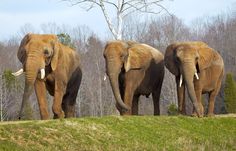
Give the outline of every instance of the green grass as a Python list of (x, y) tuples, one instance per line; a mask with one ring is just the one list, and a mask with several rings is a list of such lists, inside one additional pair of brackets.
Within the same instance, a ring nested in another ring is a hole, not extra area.
[(36, 150), (40, 151), (55, 150), (65, 151), (82, 150), (89, 150), (93, 151), (100, 150), (116, 151), (123, 150), (137, 151), (150, 150), (181, 150), (185, 151), (190, 150), (236, 150), (236, 117), (197, 118), (181, 116), (161, 116), (157, 117), (151, 116), (134, 116), (130, 117), (108, 116), (109, 117), (95, 118), (86, 118), (70, 119), (41, 121), (29, 121), (0, 123), (0, 150), (7, 150), (11, 151), (18, 150), (28, 150), (32, 151)]

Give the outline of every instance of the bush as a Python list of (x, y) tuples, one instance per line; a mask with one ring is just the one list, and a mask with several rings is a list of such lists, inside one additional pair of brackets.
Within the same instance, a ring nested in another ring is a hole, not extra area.
[(226, 109), (228, 113), (236, 113), (236, 82), (234, 81), (232, 73), (228, 73), (226, 76), (225, 87), (224, 91), (225, 97), (225, 101)]
[(6, 88), (10, 90), (12, 89), (10, 88), (13, 88), (15, 86), (16, 80), (15, 76), (12, 75), (12, 71), (10, 70), (4, 70), (2, 77), (3, 81), (4, 80)]
[(168, 107), (168, 115), (178, 115), (178, 109), (176, 105), (172, 103), (172, 105), (171, 103)]

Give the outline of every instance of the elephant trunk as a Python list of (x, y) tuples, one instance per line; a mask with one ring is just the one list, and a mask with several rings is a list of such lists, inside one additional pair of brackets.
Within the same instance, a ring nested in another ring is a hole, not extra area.
[(29, 98), (33, 91), (33, 85), (31, 84), (27, 84), (29, 83), (25, 82), (24, 92), (21, 106), (19, 115), (19, 119), (21, 119), (23, 115), (22, 116), (23, 110), (24, 108), (29, 106)]
[[(25, 108), (26, 106), (28, 109), (29, 102), (29, 98), (33, 91), (34, 84), (38, 74), (40, 66), (39, 67), (39, 62), (37, 58), (29, 56), (28, 55), (28, 59), (27, 59), (25, 67), (26, 67), (25, 76), (25, 83), (24, 92), (22, 100), (22, 102), (19, 115), (19, 119), (21, 119), (23, 115), (22, 116), (23, 111)], [(24, 113), (27, 114), (29, 113)]]
[(114, 65), (109, 65), (108, 74), (111, 84), (112, 90), (114, 94), (115, 98), (116, 101), (119, 106), (126, 110), (129, 110), (130, 109), (123, 101), (120, 94), (118, 79), (119, 73), (119, 69), (115, 69), (116, 66)]
[[(199, 107), (198, 106), (197, 99), (194, 87), (194, 83), (193, 82), (194, 76), (196, 72), (196, 70), (195, 66), (191, 64), (192, 63), (187, 63), (183, 65), (183, 74), (186, 85), (188, 92), (190, 98), (192, 102), (196, 112), (199, 118), (201, 116), (200, 113)], [(194, 66), (194, 68), (192, 67)]]

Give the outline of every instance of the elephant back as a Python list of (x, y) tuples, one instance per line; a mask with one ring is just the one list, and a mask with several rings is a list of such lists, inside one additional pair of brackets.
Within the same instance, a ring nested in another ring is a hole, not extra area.
[(147, 48), (147, 50), (149, 50), (152, 55), (153, 58), (157, 63), (164, 60), (164, 55), (162, 54), (163, 53), (158, 50), (146, 44), (140, 44), (143, 46)]

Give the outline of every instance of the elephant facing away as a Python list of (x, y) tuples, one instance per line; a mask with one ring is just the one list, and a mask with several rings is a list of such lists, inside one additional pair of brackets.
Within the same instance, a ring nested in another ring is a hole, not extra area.
[(187, 88), (190, 99), (193, 103), (194, 109), (193, 115), (197, 114), (201, 118), (204, 114), (204, 108), (201, 102), (201, 95), (207, 92), (209, 96), (208, 111), (207, 116), (214, 116), (214, 106), (215, 98), (218, 93), (220, 89), (224, 73), (224, 63), (222, 58), (218, 52), (211, 48), (205, 43), (196, 41), (197, 42), (185, 42), (175, 43), (168, 46), (165, 53), (165, 65), (170, 72), (175, 75), (176, 79), (177, 90), (178, 98), (178, 108), (180, 113), (185, 114), (185, 87)]
[(129, 41), (111, 41), (106, 44), (104, 52), (104, 56), (106, 64), (106, 72), (110, 80), (111, 85), (115, 98), (116, 102), (116, 106), (119, 111), (121, 115), (138, 115), (138, 100), (141, 94), (147, 97), (152, 93), (154, 108), (154, 115), (159, 115), (160, 111), (159, 102), (161, 89), (164, 76), (164, 57), (162, 53), (148, 45)]
[(17, 72), (13, 73), (13, 75), (19, 75), (23, 72), (25, 72), (25, 83), (24, 92), (23, 96), (22, 103), (20, 110), (19, 118), (21, 118), (24, 107), (33, 91), (33, 87), (35, 89), (40, 111), (41, 119), (49, 119), (48, 105), (46, 99), (46, 91), (47, 89), (50, 95), (54, 96), (52, 110), (54, 114), (54, 118), (73, 117), (75, 116), (75, 108), (76, 98), (81, 81), (82, 75), (80, 64), (80, 60), (79, 56), (75, 51), (64, 45), (59, 42), (56, 35), (38, 34), (27, 34), (22, 40), (17, 54), (18, 58), (23, 65), (23, 69), (21, 69)]

